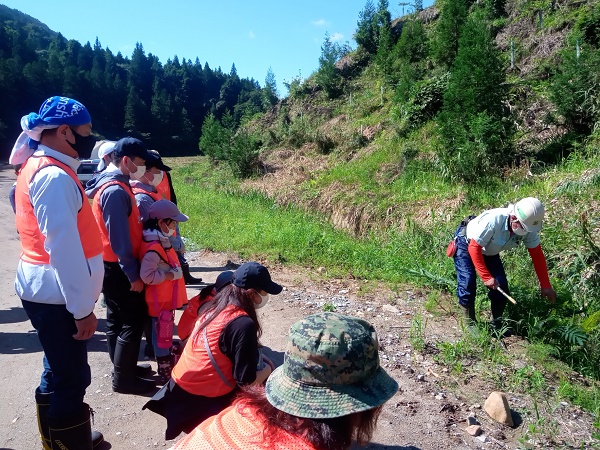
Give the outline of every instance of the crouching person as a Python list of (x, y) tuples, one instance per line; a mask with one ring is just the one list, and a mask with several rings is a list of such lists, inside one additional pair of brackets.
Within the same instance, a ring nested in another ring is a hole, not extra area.
[(142, 280), (146, 285), (145, 297), (152, 322), (152, 343), (158, 366), (158, 372), (160, 383), (164, 384), (169, 380), (174, 364), (174, 357), (171, 352), (174, 322), (174, 310), (187, 303), (187, 294), (182, 272), (177, 255), (171, 244), (169, 237), (173, 234), (178, 223), (187, 221), (188, 217), (181, 213), (175, 204), (167, 200), (158, 200), (152, 204), (149, 210), (149, 218), (144, 224), (142, 244), (140, 253), (141, 257), (140, 276)]
[(361, 445), (370, 440), (383, 404), (397, 392), (398, 384), (379, 364), (377, 335), (373, 327), (364, 320), (334, 313), (319, 313), (302, 319), (291, 327), (283, 365), (275, 370), (268, 379), (265, 388), (258, 386), (246, 387), (232, 406), (201, 424), (174, 446), (174, 450), (243, 449), (287, 449), (306, 450), (327, 449), (340, 450), (349, 448), (355, 439)]

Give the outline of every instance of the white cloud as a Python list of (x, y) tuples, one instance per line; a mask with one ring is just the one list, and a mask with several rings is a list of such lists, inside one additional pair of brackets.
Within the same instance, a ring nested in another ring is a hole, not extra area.
[(330, 35), (330, 42), (339, 42), (343, 40), (344, 36), (343, 34), (337, 32)]
[(329, 23), (324, 19), (320, 19), (312, 21), (312, 24), (315, 26), (321, 27), (326, 25)]
[(254, 39), (256, 37), (254, 32), (251, 29), (248, 34), (248, 35), (250, 39)]

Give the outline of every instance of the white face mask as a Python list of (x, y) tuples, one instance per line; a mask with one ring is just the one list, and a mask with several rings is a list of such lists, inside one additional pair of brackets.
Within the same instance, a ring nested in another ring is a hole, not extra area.
[(151, 186), (156, 187), (162, 182), (164, 176), (164, 172), (162, 171), (159, 173), (153, 173), (153, 179), (151, 183), (150, 184)]
[[(133, 164), (136, 168), (135, 172), (130, 171), (130, 175), (129, 175), (131, 179), (139, 181), (145, 174), (147, 169), (146, 169), (145, 165), (138, 166), (134, 164), (132, 160), (130, 164)], [(128, 168), (129, 170), (129, 165)]]
[(524, 236), (528, 234), (528, 232), (522, 228), (518, 227), (520, 228), (513, 229), (514, 234), (518, 236)]
[(514, 234), (518, 236), (525, 236), (528, 232), (524, 229), (520, 223), (519, 224), (516, 228), (513, 226), (512, 225), (516, 223), (516, 221), (513, 221), (511, 225), (511, 226), (511, 228)]
[(164, 232), (161, 226), (159, 230), (161, 234), (165, 237), (170, 237), (174, 235), (176, 230), (177, 229), (172, 229), (165, 224), (165, 226), (167, 226), (167, 232)]
[(261, 297), (261, 301), (257, 304), (255, 303), (254, 305), (255, 309), (259, 309), (265, 306), (266, 306), (269, 301), (270, 296), (268, 293), (265, 295), (257, 294)]

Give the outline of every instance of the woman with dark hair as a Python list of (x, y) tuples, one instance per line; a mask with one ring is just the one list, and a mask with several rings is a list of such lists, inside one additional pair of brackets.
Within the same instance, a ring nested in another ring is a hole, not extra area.
[(273, 368), (272, 362), (262, 355), (259, 349), (259, 341), (262, 331), (255, 310), (267, 304), (270, 294), (275, 295), (281, 292), (282, 286), (273, 282), (267, 269), (256, 262), (243, 263), (235, 272), (231, 284), (226, 285), (213, 299), (200, 307), (197, 321), (179, 360), (172, 372), (171, 379), (144, 407), (165, 417), (167, 421), (166, 440), (173, 439), (183, 431), (188, 433), (204, 420), (228, 407), (241, 386), (262, 384), (270, 374)]
[(191, 334), (198, 317), (201, 306), (213, 300), (217, 293), (232, 282), (234, 273), (231, 271), (224, 271), (218, 275), (214, 284), (210, 284), (204, 287), (200, 292), (200, 293), (190, 299), (180, 318), (177, 327), (178, 334), (183, 344), (185, 343)]
[(217, 449), (242, 450), (262, 449), (325, 450), (340, 450), (349, 448), (354, 440), (362, 445), (370, 440), (383, 404), (398, 391), (398, 383), (379, 366), (377, 335), (373, 327), (364, 320), (334, 313), (319, 313), (302, 319), (290, 328), (283, 366), (276, 369), (266, 382), (266, 388), (255, 386), (245, 388), (233, 405), (199, 425), (194, 431), (176, 444), (173, 450), (212, 450)]

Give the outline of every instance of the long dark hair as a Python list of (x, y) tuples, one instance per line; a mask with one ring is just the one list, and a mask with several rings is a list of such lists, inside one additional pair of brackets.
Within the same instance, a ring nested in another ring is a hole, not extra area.
[[(198, 314), (206, 316), (204, 320), (197, 329), (198, 331), (202, 330), (224, 310), (227, 306), (231, 305), (236, 306), (244, 311), (251, 318), (255, 325), (257, 330), (257, 340), (262, 334), (262, 329), (257, 317), (252, 296), (253, 289), (244, 289), (231, 284), (222, 288), (212, 300), (207, 302), (199, 309)], [(195, 340), (195, 335), (191, 337)]]
[(297, 417), (277, 409), (266, 399), (264, 386), (245, 386), (238, 396), (235, 404), (239, 412), (245, 416), (251, 416), (254, 411), (264, 420), (265, 424), (263, 435), (264, 443), (267, 448), (274, 447), (279, 435), (282, 430), (307, 442), (318, 450), (344, 450), (350, 447), (354, 437), (359, 445), (367, 444), (371, 439), (383, 406), (369, 410), (329, 419), (313, 419)]

